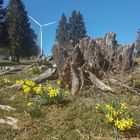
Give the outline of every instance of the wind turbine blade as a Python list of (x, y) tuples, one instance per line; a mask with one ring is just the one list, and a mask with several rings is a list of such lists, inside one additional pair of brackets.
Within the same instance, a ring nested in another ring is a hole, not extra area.
[(33, 18), (34, 17), (29, 16), (34, 22), (40, 26), (41, 26), (41, 24)]
[(43, 27), (46, 26), (51, 25), (56, 23), (56, 21), (52, 22), (42, 25)]

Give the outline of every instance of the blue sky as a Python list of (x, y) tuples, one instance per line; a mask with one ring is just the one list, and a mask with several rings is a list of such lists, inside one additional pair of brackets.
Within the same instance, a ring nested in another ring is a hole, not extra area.
[[(87, 32), (87, 35), (91, 36), (93, 39), (97, 37), (103, 36), (108, 32), (114, 32), (118, 35), (117, 36), (118, 43), (123, 44), (131, 43), (136, 41), (137, 32), (140, 27), (140, 0), (23, 0), (24, 3), (29, 15), (30, 15), (36, 19), (42, 24), (44, 24), (55, 20), (59, 21), (63, 11), (68, 17), (71, 15), (72, 10), (76, 10), (80, 11), (83, 15), (85, 20)], [(51, 54), (51, 48), (55, 40), (55, 33), (57, 25), (56, 23), (55, 25), (51, 25), (46, 28), (44, 28), (43, 33), (43, 48), (45, 52), (46, 55)], [(35, 31), (38, 36), (39, 34), (39, 28), (35, 23), (31, 21), (31, 26)], [(8, 0), (5, 0), (6, 4)]]

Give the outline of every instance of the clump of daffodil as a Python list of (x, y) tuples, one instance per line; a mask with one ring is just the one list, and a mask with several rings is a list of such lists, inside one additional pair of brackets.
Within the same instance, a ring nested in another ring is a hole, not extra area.
[(43, 98), (44, 99), (40, 100), (48, 104), (58, 104), (62, 102), (62, 99), (63, 101), (65, 96), (65, 98), (70, 95), (70, 93), (68, 89), (64, 89), (61, 84), (61, 81), (58, 80), (55, 85), (53, 83), (53, 85), (49, 83), (48, 83), (44, 86), (42, 86), (42, 94), (40, 95), (42, 99)]
[(59, 90), (57, 89), (53, 89), (48, 91), (48, 94), (50, 97), (54, 97), (58, 95), (59, 94)]
[(43, 88), (48, 91), (48, 96), (50, 97), (54, 97), (58, 95), (59, 93), (59, 89), (58, 89), (54, 87), (53, 88), (51, 84), (49, 84), (45, 86), (47, 87)]
[(49, 98), (50, 97), (54, 97), (58, 95), (59, 93), (59, 89), (58, 89), (54, 87), (53, 88), (51, 84), (47, 84), (45, 88), (44, 86), (44, 91), (45, 89), (48, 93)]
[(50, 98), (52, 97), (61, 96), (63, 94), (65, 96), (71, 95), (70, 94), (70, 93), (68, 89), (65, 89), (65, 90), (60, 87), (61, 83), (61, 82), (59, 79), (57, 82), (57, 86), (55, 87), (54, 85), (53, 88), (51, 84), (47, 84), (45, 88), (44, 89), (48, 91), (48, 94)]
[(25, 80), (25, 84), (29, 86), (29, 87), (33, 87), (37, 84), (35, 82), (27, 80)]
[(5, 78), (3, 79), (3, 83), (8, 85), (9, 84), (11, 83), (9, 79)]
[(19, 85), (21, 85), (23, 90), (23, 93), (27, 94), (26, 95), (26, 96), (31, 92), (32, 94), (33, 90), (33, 89), (36, 85), (36, 83), (32, 81), (28, 80), (16, 80), (16, 84)]
[(33, 87), (37, 84), (35, 82), (28, 80), (16, 80), (16, 84), (19, 85), (20, 85), (24, 84), (30, 86), (28, 87)]
[(36, 94), (40, 94), (42, 91), (42, 86), (40, 85), (33, 88), (33, 90), (34, 90)]
[(133, 125), (134, 122), (133, 121), (131, 118), (122, 118), (120, 121), (117, 117), (117, 120), (115, 120), (115, 125), (120, 131), (124, 131), (128, 129), (131, 129)]
[(20, 85), (24, 84), (24, 80), (16, 80), (16, 84), (19, 85)]
[(51, 85), (52, 84), (48, 84), (43, 88), (48, 91), (49, 91), (53, 89)]
[(110, 105), (108, 104), (105, 105), (105, 110), (107, 110), (111, 112), (115, 109)]
[(129, 112), (127, 104), (121, 101), (120, 101), (113, 99), (115, 100), (110, 102), (112, 103), (104, 103), (100, 102), (102, 103), (96, 105), (95, 108), (99, 113), (103, 114), (103, 115), (105, 122), (106, 122), (116, 130), (115, 135), (119, 136), (119, 133), (123, 131), (124, 132), (128, 130), (128, 129), (132, 129), (132, 128), (134, 124), (133, 118), (131, 117), (130, 116), (130, 112)]
[(27, 94), (31, 91), (31, 88), (29, 86), (25, 85), (23, 85), (22, 88), (24, 93)]
[(66, 97), (66, 96), (70, 95), (70, 94), (69, 90), (65, 89), (63, 89), (61, 85), (61, 81), (58, 80), (56, 84), (54, 85), (53, 85), (49, 83), (45, 86), (46, 85), (40, 85), (42, 84), (39, 85), (32, 81), (28, 80), (22, 80), (18, 81), (17, 79), (16, 84), (23, 86), (22, 87), (23, 93), (25, 93), (25, 97), (33, 97), (37, 96), (37, 98), (36, 98), (38, 101), (39, 102), (43, 104), (43, 103), (47, 103), (50, 102), (51, 104), (55, 103), (53, 104), (60, 103), (62, 101), (64, 96)]

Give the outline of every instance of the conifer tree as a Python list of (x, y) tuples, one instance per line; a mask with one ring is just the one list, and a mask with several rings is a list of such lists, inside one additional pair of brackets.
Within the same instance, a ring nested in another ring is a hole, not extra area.
[(25, 57), (25, 56), (29, 57), (31, 55), (31, 51), (33, 46), (36, 46), (35, 36), (31, 28), (30, 27), (29, 18), (28, 20), (27, 12), (23, 3), (21, 0), (10, 0), (9, 3), (5, 17), (8, 33), (9, 37), (10, 49), (10, 53), (12, 57), (12, 61), (16, 61), (19, 62), (19, 58), (21, 57)]
[(56, 33), (56, 41), (61, 45), (62, 45), (66, 44), (69, 40), (68, 27), (67, 18), (64, 13), (63, 13), (61, 18), (59, 22), (59, 25), (57, 26)]
[(3, 0), (0, 0), (0, 24), (3, 23), (4, 10), (3, 7)]
[(72, 13), (71, 17), (69, 19), (69, 40), (73, 40), (74, 41), (74, 45), (78, 43), (80, 39), (81, 39), (86, 36), (86, 29), (84, 21), (84, 19), (81, 13), (74, 10)]
[(3, 4), (3, 0), (0, 0), (0, 48), (2, 45), (2, 37), (3, 25), (4, 13)]

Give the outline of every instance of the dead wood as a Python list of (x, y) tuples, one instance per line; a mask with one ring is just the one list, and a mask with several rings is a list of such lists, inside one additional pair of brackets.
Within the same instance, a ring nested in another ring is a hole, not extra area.
[[(132, 56), (133, 54), (134, 44), (128, 45), (124, 47), (120, 45), (117, 44), (116, 38), (116, 34), (112, 33), (108, 33), (105, 37), (106, 38), (102, 39), (94, 40), (89, 37), (86, 37), (81, 40), (76, 46), (68, 49), (67, 45), (61, 46), (59, 44), (55, 44), (53, 47), (53, 56), (56, 63), (60, 79), (64, 82), (64, 85), (69, 85), (71, 92), (72, 95), (76, 94), (78, 91), (82, 90), (85, 85), (86, 85), (85, 81), (89, 81), (89, 83), (92, 83), (96, 88), (101, 90), (104, 91), (114, 92), (114, 89), (113, 89), (109, 86), (105, 84), (100, 80), (105, 79), (103, 80), (107, 81), (105, 75), (108, 75), (107, 71), (108, 72), (116, 73), (117, 72), (129, 71), (131, 67), (131, 63), (133, 62), (133, 58)], [(89, 74), (87, 75), (85, 74), (85, 70)], [(130, 89), (128, 90), (132, 90), (132, 88)], [(127, 88), (129, 87), (124, 86)]]
[[(57, 70), (56, 68), (50, 68), (45, 71), (45, 72), (34, 78), (30, 79), (32, 81), (39, 84), (45, 82), (47, 80), (53, 80), (58, 79), (58, 75)], [(19, 90), (21, 89), (22, 85), (13, 84), (12, 86), (7, 87), (7, 89), (10, 89), (15, 88)]]
[(78, 71), (74, 66), (73, 64), (71, 67), (71, 93), (72, 95), (76, 94), (79, 90), (80, 86), (80, 84), (78, 76)]
[(88, 72), (90, 76), (89, 77), (91, 81), (96, 87), (96, 88), (102, 90), (100, 91), (109, 92), (114, 92), (114, 90), (109, 86), (105, 84), (100, 80), (92, 73), (88, 71)]
[(108, 81), (112, 84), (119, 87), (126, 89), (131, 92), (138, 95), (139, 97), (140, 95), (140, 93), (135, 89), (134, 88), (127, 85), (121, 82), (120, 80), (110, 77), (109, 79), (108, 77)]
[(11, 70), (6, 70), (0, 73), (0, 76), (8, 74), (13, 74), (23, 70), (25, 68), (23, 67), (17, 67), (19, 68), (14, 68)]
[(15, 111), (16, 109), (11, 107), (7, 105), (0, 105), (0, 109), (8, 111)]
[(40, 83), (45, 82), (47, 80), (53, 80), (58, 78), (58, 76), (57, 69), (55, 68), (50, 68), (43, 73), (37, 77), (31, 79), (31, 81), (35, 81), (34, 82), (39, 84)]

